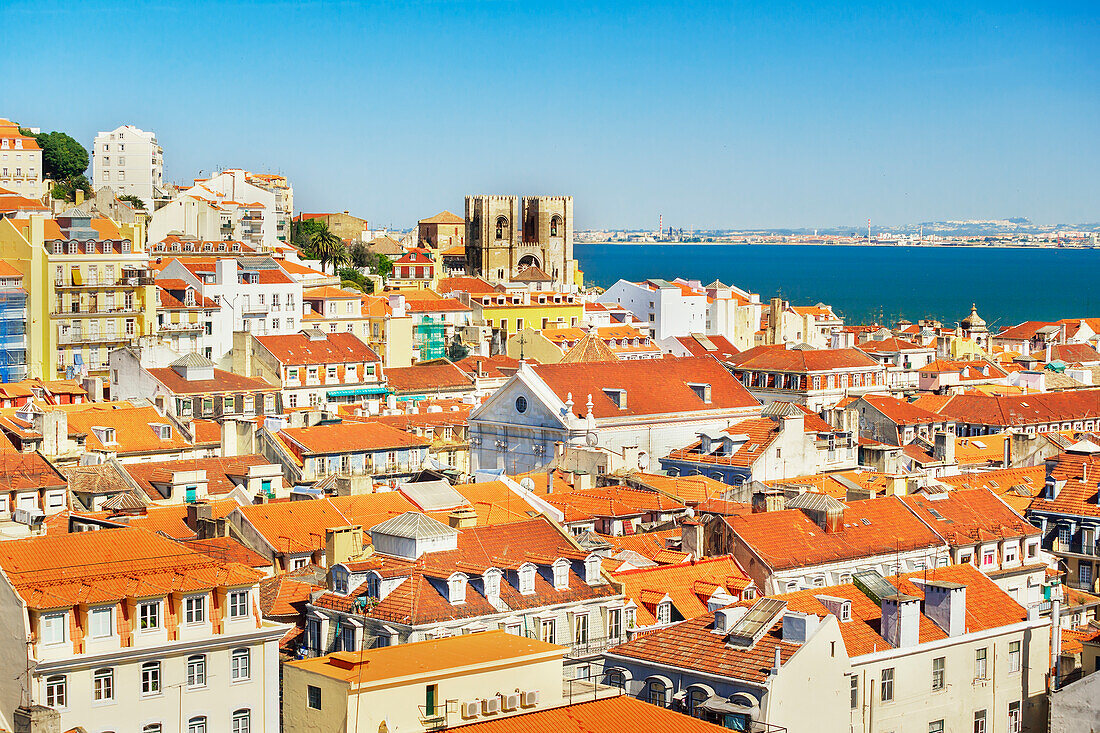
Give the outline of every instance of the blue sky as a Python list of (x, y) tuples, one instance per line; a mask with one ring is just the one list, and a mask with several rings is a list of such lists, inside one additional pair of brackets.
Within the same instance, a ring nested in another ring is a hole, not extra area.
[(654, 227), (661, 212), (667, 227), (738, 227), (820, 226), (1022, 216), (1047, 224), (1100, 221), (1100, 15), (1095, 2), (805, 3), (764, 2), (656, 3), (445, 2), (60, 2), (39, 0), (6, 7), (0, 62), (8, 71), (0, 85), (0, 115), (31, 126), (68, 131), (87, 145), (98, 131), (126, 123), (155, 131), (165, 151), (167, 179), (180, 182), (222, 166), (281, 171), (291, 176), (299, 210), (350, 210), (376, 223), (403, 227), (445, 208), (461, 212), (465, 193), (573, 194), (579, 227)]

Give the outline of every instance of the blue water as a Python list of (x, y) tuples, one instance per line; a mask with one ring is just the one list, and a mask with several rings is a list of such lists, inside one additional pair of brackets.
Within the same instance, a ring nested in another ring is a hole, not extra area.
[(952, 325), (969, 314), (972, 301), (993, 330), (1027, 320), (1055, 320), (1060, 318), (1100, 316), (1100, 250), (1038, 249), (1010, 249), (975, 247), (880, 247), (776, 245), (687, 245), (577, 244), (575, 250), (587, 285), (609, 286), (621, 278), (636, 281), (652, 278), (701, 280), (705, 285), (717, 279), (759, 293), (764, 302), (777, 294), (796, 305), (829, 304), (850, 323), (890, 323), (899, 318), (934, 318)]

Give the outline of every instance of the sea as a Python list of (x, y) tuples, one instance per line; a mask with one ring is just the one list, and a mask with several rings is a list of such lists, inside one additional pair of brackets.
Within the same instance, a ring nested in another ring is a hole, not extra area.
[(1082, 249), (900, 246), (848, 246), (705, 244), (604, 244), (575, 244), (574, 254), (583, 269), (585, 285), (606, 288), (620, 279), (639, 281), (652, 278), (700, 280), (705, 286), (716, 279), (759, 294), (763, 302), (776, 295), (796, 305), (830, 304), (849, 324), (870, 323), (891, 324), (898, 319), (933, 318), (951, 326), (968, 315), (973, 302), (992, 331), (1024, 321), (1100, 316), (1100, 250)]

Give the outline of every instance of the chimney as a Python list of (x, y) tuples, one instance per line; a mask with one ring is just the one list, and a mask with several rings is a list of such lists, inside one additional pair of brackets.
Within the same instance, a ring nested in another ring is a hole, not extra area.
[(703, 558), (705, 553), (704, 542), (703, 524), (698, 520), (689, 518), (684, 520), (681, 526), (681, 551), (690, 555), (695, 561)]
[(476, 510), (471, 507), (460, 507), (455, 509), (450, 513), (448, 518), (450, 527), (461, 530), (477, 526), (478, 517)]
[(326, 567), (330, 567), (361, 555), (363, 551), (363, 531), (361, 525), (350, 525), (326, 529), (325, 536), (325, 555)]
[(773, 665), (770, 671), (770, 675), (774, 676), (778, 675), (781, 665), (781, 647), (777, 644), (774, 649), (774, 656)]
[(896, 648), (904, 648), (916, 646), (919, 642), (920, 598), (899, 593), (894, 595), (884, 597), (881, 601), (881, 612), (880, 633), (887, 642)]
[(924, 614), (928, 617), (950, 637), (959, 636), (965, 632), (966, 612), (966, 588), (965, 584), (943, 581), (929, 581), (924, 584)]
[(1012, 445), (1016, 438), (1016, 430), (1009, 430), (1003, 444), (1003, 449), (1002, 468), (1010, 468), (1012, 465)]
[(82, 188), (76, 188), (74, 192), (75, 196), (75, 204), (78, 206), (84, 202), (84, 192)]
[(573, 484), (575, 490), (587, 490), (593, 488), (593, 479), (592, 474), (585, 472), (576, 472), (574, 475), (574, 480)]
[(212, 519), (212, 507), (207, 503), (203, 501), (197, 501), (186, 504), (187, 512), (187, 523), (190, 528), (194, 529), (201, 520), (208, 520)]
[[(783, 614), (782, 629), (782, 635), (783, 641), (801, 644), (806, 643), (813, 635), (820, 625), (820, 619), (817, 615), (802, 613), (788, 610)], [(775, 668), (779, 666), (777, 657)]]
[(40, 705), (20, 706), (14, 711), (13, 720), (15, 733), (61, 733), (61, 718), (60, 713), (52, 708)]
[(753, 494), (752, 499), (752, 509), (753, 513), (757, 513), (775, 511), (780, 511), (786, 509), (786, 497), (782, 491), (774, 490), (770, 490)]
[(933, 455), (936, 460), (948, 465), (952, 465), (956, 464), (955, 453), (956, 444), (953, 436), (943, 431), (940, 431), (935, 433), (934, 442), (934, 450)]
[(838, 507), (831, 507), (825, 510), (824, 515), (824, 524), (823, 528), (826, 533), (835, 533), (843, 530), (845, 507), (842, 506)]

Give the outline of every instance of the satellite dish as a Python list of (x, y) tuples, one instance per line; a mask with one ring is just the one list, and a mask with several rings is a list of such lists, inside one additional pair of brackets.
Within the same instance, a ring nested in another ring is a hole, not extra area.
[(598, 443), (598, 435), (594, 432), (587, 432), (585, 438), (586, 444), (592, 447), (596, 447)]
[(650, 463), (650, 459), (648, 453), (643, 451), (638, 454), (637, 464), (640, 470), (645, 471), (648, 467)]
[(534, 480), (530, 477), (524, 477), (520, 482), (521, 487), (529, 491), (533, 492), (535, 488), (535, 484)]

